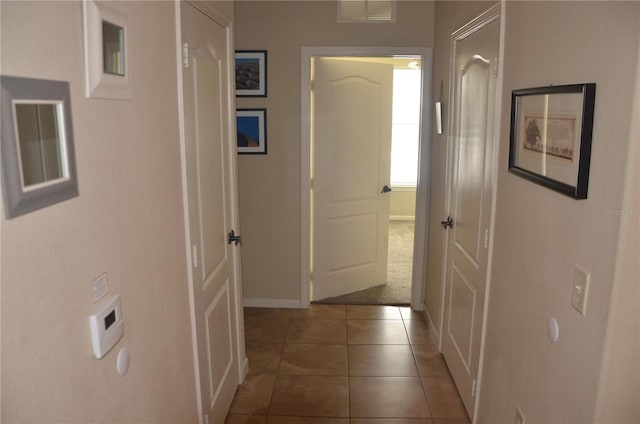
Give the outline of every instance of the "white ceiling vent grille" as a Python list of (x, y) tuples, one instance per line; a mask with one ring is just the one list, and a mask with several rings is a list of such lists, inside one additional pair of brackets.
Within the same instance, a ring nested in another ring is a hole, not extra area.
[(338, 23), (386, 23), (395, 22), (395, 0), (338, 0)]

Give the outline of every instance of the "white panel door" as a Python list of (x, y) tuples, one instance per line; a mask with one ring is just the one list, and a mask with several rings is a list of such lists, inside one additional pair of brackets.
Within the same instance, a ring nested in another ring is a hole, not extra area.
[(312, 300), (335, 296), (386, 283), (388, 234), (389, 194), (382, 189), (390, 184), (390, 159), (393, 77), (393, 65), (324, 58), (315, 58), (312, 97), (312, 214)]
[(181, 10), (182, 43), (188, 46), (188, 68), (183, 68), (183, 96), (188, 208), (192, 263), (192, 277), (199, 377), (204, 422), (223, 423), (239, 382), (238, 361), (238, 335), (236, 325), (236, 274), (237, 248), (227, 242), (227, 235), (236, 219), (233, 215), (238, 209), (232, 202), (238, 197), (232, 195), (235, 175), (232, 163), (235, 159), (234, 139), (230, 130), (228, 50), (229, 29), (220, 25), (189, 4), (182, 2)]
[(497, 61), (499, 50), (500, 21), (493, 15), (491, 23), (484, 22), (482, 27), (470, 28), (454, 33), (455, 55), (452, 74), (453, 94), (452, 137), (453, 147), (451, 151), (453, 159), (450, 199), (450, 210), (453, 227), (448, 229), (448, 245), (445, 290), (445, 324), (443, 342), (443, 353), (469, 415), (473, 417), (475, 388), (478, 373), (488, 261), (488, 241), (491, 215), (494, 130), (497, 80)]

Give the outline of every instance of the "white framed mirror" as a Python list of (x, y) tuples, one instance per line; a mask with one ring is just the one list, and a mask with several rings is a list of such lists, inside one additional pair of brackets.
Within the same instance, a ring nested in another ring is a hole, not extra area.
[(123, 77), (125, 76), (125, 47), (124, 28), (120, 26), (105, 20), (102, 20), (102, 39), (103, 61), (103, 72), (106, 74), (115, 75)]
[(84, 51), (85, 55), (86, 97), (93, 98), (130, 100), (131, 96), (130, 63), (130, 45), (127, 16), (117, 11), (118, 6), (117, 2), (103, 2), (91, 0), (83, 0)]
[(8, 219), (78, 196), (78, 186), (75, 159), (69, 83), (65, 82), (7, 76), (0, 76), (1, 93), (0, 100), (2, 122), (0, 146), (5, 214)]

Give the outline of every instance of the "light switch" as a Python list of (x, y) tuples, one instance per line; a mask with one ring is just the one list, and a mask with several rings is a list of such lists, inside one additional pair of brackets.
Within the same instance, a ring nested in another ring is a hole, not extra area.
[(590, 278), (590, 272), (582, 267), (576, 264), (574, 273), (571, 305), (582, 315), (585, 316), (586, 312), (586, 308)]
[(91, 282), (94, 303), (96, 303), (101, 299), (109, 292), (108, 277), (107, 271), (99, 276)]

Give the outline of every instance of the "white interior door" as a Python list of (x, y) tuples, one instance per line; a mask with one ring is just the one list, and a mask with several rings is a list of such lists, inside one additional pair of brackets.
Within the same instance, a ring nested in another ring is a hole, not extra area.
[(313, 67), (312, 120), (312, 301), (347, 293), (386, 283), (388, 234), (389, 194), (382, 188), (390, 185), (390, 156), (393, 78), (393, 65), (327, 58), (315, 58)]
[(445, 290), (445, 324), (443, 342), (443, 353), (469, 415), (473, 417), (475, 389), (478, 371), (484, 312), (488, 259), (489, 236), (492, 208), (492, 186), (494, 134), (500, 23), (495, 13), (489, 22), (476, 23), (476, 28), (464, 28), (454, 34), (454, 55), (452, 66), (453, 101), (452, 128), (452, 173), (450, 197), (450, 211), (453, 227), (448, 229), (448, 245)]
[(235, 188), (234, 147), (235, 139), (232, 135), (229, 105), (229, 28), (223, 27), (189, 4), (181, 2), (182, 45), (186, 47), (188, 67), (183, 64), (183, 99), (189, 232), (191, 246), (194, 324), (196, 328), (198, 373), (204, 422), (223, 423), (239, 381), (238, 363), (239, 335), (236, 321), (237, 277), (238, 248), (227, 242), (227, 235), (237, 221), (235, 199), (232, 192)]

